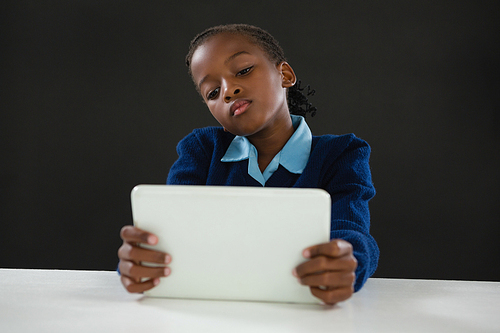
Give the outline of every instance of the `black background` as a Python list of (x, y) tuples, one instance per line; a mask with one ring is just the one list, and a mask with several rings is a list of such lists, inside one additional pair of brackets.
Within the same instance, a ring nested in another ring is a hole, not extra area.
[(319, 110), (317, 116), (308, 120), (314, 135), (354, 133), (372, 145), (371, 167), (378, 194), (371, 202), (372, 232), (382, 249), (377, 277), (500, 280), (500, 203), (500, 130), (500, 48), (499, 1), (265, 1), (243, 2), (209, 1), (16, 1), (2, 5), (0, 27), (2, 39), (0, 83), (1, 203), (0, 267), (90, 269), (115, 269), (120, 227), (131, 222), (129, 194), (134, 184), (164, 183), (170, 166), (176, 158), (175, 144), (194, 128), (217, 124), (199, 98), (183, 64), (190, 38), (209, 26), (227, 23), (250, 23), (268, 30), (280, 41), (297, 76), (318, 91), (312, 100)]

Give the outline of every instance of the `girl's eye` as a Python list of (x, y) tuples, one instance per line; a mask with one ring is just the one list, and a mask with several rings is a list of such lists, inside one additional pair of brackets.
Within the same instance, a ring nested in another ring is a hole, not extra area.
[(252, 70), (253, 66), (251, 66), (242, 70), (237, 73), (237, 76), (239, 76), (247, 74)]
[(219, 91), (219, 88), (217, 88), (213, 90), (207, 95), (207, 99), (210, 100), (214, 99), (217, 95)]

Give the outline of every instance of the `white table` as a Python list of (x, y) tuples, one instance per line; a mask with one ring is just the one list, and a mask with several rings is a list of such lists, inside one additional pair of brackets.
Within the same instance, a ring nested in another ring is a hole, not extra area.
[(247, 302), (168, 299), (155, 299), (127, 293), (122, 287), (116, 272), (7, 269), (0, 269), (0, 332), (10, 333), (23, 332), (142, 332), (316, 332), (500, 332), (500, 282), (443, 281), (388, 279), (370, 279), (362, 290), (347, 301), (334, 306)]

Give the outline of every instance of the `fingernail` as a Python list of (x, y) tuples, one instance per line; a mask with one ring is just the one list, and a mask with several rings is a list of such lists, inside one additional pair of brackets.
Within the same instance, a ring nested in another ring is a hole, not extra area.
[(167, 264), (171, 262), (171, 258), (168, 254), (165, 258), (165, 263)]
[(306, 258), (310, 258), (311, 254), (309, 250), (304, 250), (303, 252), (303, 256)]
[(157, 237), (153, 235), (149, 235), (147, 239), (148, 244), (154, 245), (155, 243), (156, 245), (157, 239)]
[(159, 278), (155, 278), (153, 281), (154, 286), (156, 286), (160, 283), (160, 279)]
[(167, 276), (171, 273), (171, 269), (168, 267), (167, 266), (164, 270), (164, 275)]
[(295, 277), (299, 277), (298, 276), (296, 269), (294, 268), (292, 272), (292, 273)]

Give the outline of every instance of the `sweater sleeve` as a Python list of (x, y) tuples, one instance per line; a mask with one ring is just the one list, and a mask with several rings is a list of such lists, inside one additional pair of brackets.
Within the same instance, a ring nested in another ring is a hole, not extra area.
[(370, 148), (368, 144), (352, 135), (349, 145), (337, 158), (333, 167), (327, 173), (327, 191), (331, 194), (332, 207), (331, 239), (338, 238), (346, 240), (352, 244), (355, 256), (358, 262), (356, 273), (355, 291), (359, 291), (366, 281), (375, 271), (378, 264), (379, 254), (379, 249), (376, 242), (369, 232), (370, 226), (370, 216), (368, 202), (375, 194), (375, 190), (372, 181), (369, 164)]
[(207, 152), (207, 147), (204, 146), (197, 130), (195, 130), (180, 141), (177, 146), (178, 158), (172, 166), (167, 177), (167, 184), (172, 185), (205, 185), (210, 165), (210, 156)]

